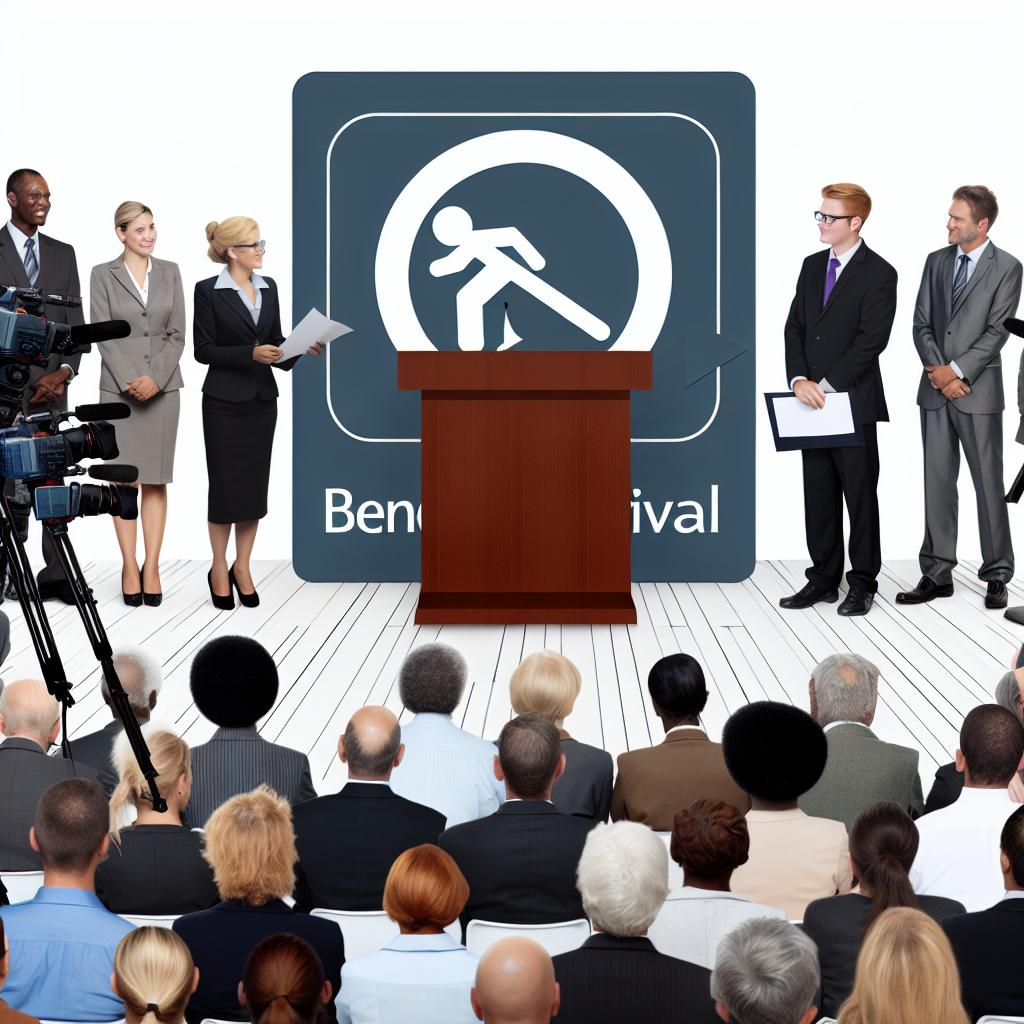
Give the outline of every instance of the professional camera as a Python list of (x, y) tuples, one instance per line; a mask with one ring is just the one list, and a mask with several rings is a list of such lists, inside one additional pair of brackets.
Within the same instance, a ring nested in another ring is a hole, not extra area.
[(105, 421), (88, 422), (81, 426), (50, 433), (52, 420), (50, 412), (31, 416), (12, 427), (0, 430), (0, 476), (8, 479), (49, 480), (66, 475), (73, 466), (85, 458), (108, 460), (116, 458), (119, 454), (113, 425)]
[(136, 519), (138, 515), (138, 490), (132, 486), (83, 484), (73, 482), (66, 485), (37, 487), (34, 493), (34, 511), (37, 519), (45, 522), (68, 521), (77, 517), (94, 516), (107, 514), (125, 519)]

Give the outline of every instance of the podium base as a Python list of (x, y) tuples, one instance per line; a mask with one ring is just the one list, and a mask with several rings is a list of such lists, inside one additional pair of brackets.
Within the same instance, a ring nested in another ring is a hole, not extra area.
[(629, 591), (602, 593), (444, 592), (421, 592), (415, 616), (416, 624), (636, 624), (637, 612)]

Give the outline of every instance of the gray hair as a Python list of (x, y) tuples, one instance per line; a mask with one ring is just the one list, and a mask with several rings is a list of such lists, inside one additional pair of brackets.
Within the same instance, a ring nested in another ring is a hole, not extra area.
[(465, 658), (454, 648), (444, 643), (431, 643), (420, 646), (408, 654), (402, 664), (399, 674), (399, 687), (402, 704), (412, 713), (435, 713), (449, 715), (453, 713), (460, 700), (467, 680), (468, 670)]
[(997, 684), (994, 695), (995, 702), (1015, 715), (1016, 718), (1024, 724), (1024, 708), (1022, 708), (1020, 687), (1014, 671), (1010, 671), (1004, 674)]
[(711, 996), (728, 1009), (730, 1016), (743, 1024), (796, 1024), (813, 1004), (820, 980), (820, 973), (817, 948), (813, 940), (793, 924), (780, 919), (756, 918), (746, 922), (729, 932), (719, 943), (710, 985)]
[[(160, 662), (150, 653), (142, 648), (134, 646), (127, 646), (116, 649), (111, 656), (118, 676), (132, 706), (140, 710), (149, 711), (151, 696), (159, 694), (162, 684), (162, 668)], [(104, 679), (103, 686), (106, 700), (107, 687)]]
[(577, 870), (577, 885), (587, 914), (598, 929), (614, 937), (635, 937), (645, 935), (668, 896), (668, 862), (665, 843), (646, 826), (635, 822), (620, 821), (613, 824), (598, 824), (587, 836)]
[(879, 670), (874, 664), (859, 655), (838, 653), (827, 657), (817, 664), (812, 672), (817, 710), (817, 722), (822, 726), (839, 721), (850, 721), (859, 722), (872, 717), (876, 708)]

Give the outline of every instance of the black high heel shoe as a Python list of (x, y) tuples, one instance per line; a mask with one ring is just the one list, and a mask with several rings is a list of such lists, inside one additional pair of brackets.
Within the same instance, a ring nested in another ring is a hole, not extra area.
[(233, 597), (230, 592), (225, 596), (218, 595), (214, 592), (212, 582), (212, 568), (208, 573), (208, 583), (211, 599), (215, 608), (222, 610), (232, 610), (235, 606)]
[[(143, 594), (140, 588), (140, 592), (130, 593), (124, 592), (122, 588), (122, 594), (124, 605), (131, 607), (137, 607), (143, 605)], [(141, 570), (140, 572), (140, 582), (141, 580)]]
[[(156, 607), (160, 605), (162, 601), (162, 591), (154, 592), (146, 592), (143, 588), (142, 595), (143, 601), (146, 606)], [(140, 574), (140, 576), (144, 574), (146, 564), (144, 561)]]
[(241, 591), (234, 573), (234, 565), (229, 570), (229, 581), (234, 590), (237, 592), (240, 603), (245, 607), (251, 608), (259, 606), (260, 601), (259, 596), (255, 589), (252, 593), (248, 594)]

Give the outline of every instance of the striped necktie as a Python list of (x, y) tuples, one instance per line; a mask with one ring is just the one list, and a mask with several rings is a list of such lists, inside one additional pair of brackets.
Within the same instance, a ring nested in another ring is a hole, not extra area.
[(24, 266), (27, 277), (31, 286), (35, 287), (39, 272), (39, 264), (35, 252), (35, 237), (30, 237), (26, 239), (25, 245)]
[(954, 308), (962, 294), (967, 282), (968, 274), (967, 276), (969, 256), (966, 254), (961, 254), (958, 261), (958, 265), (952, 288), (952, 302)]

